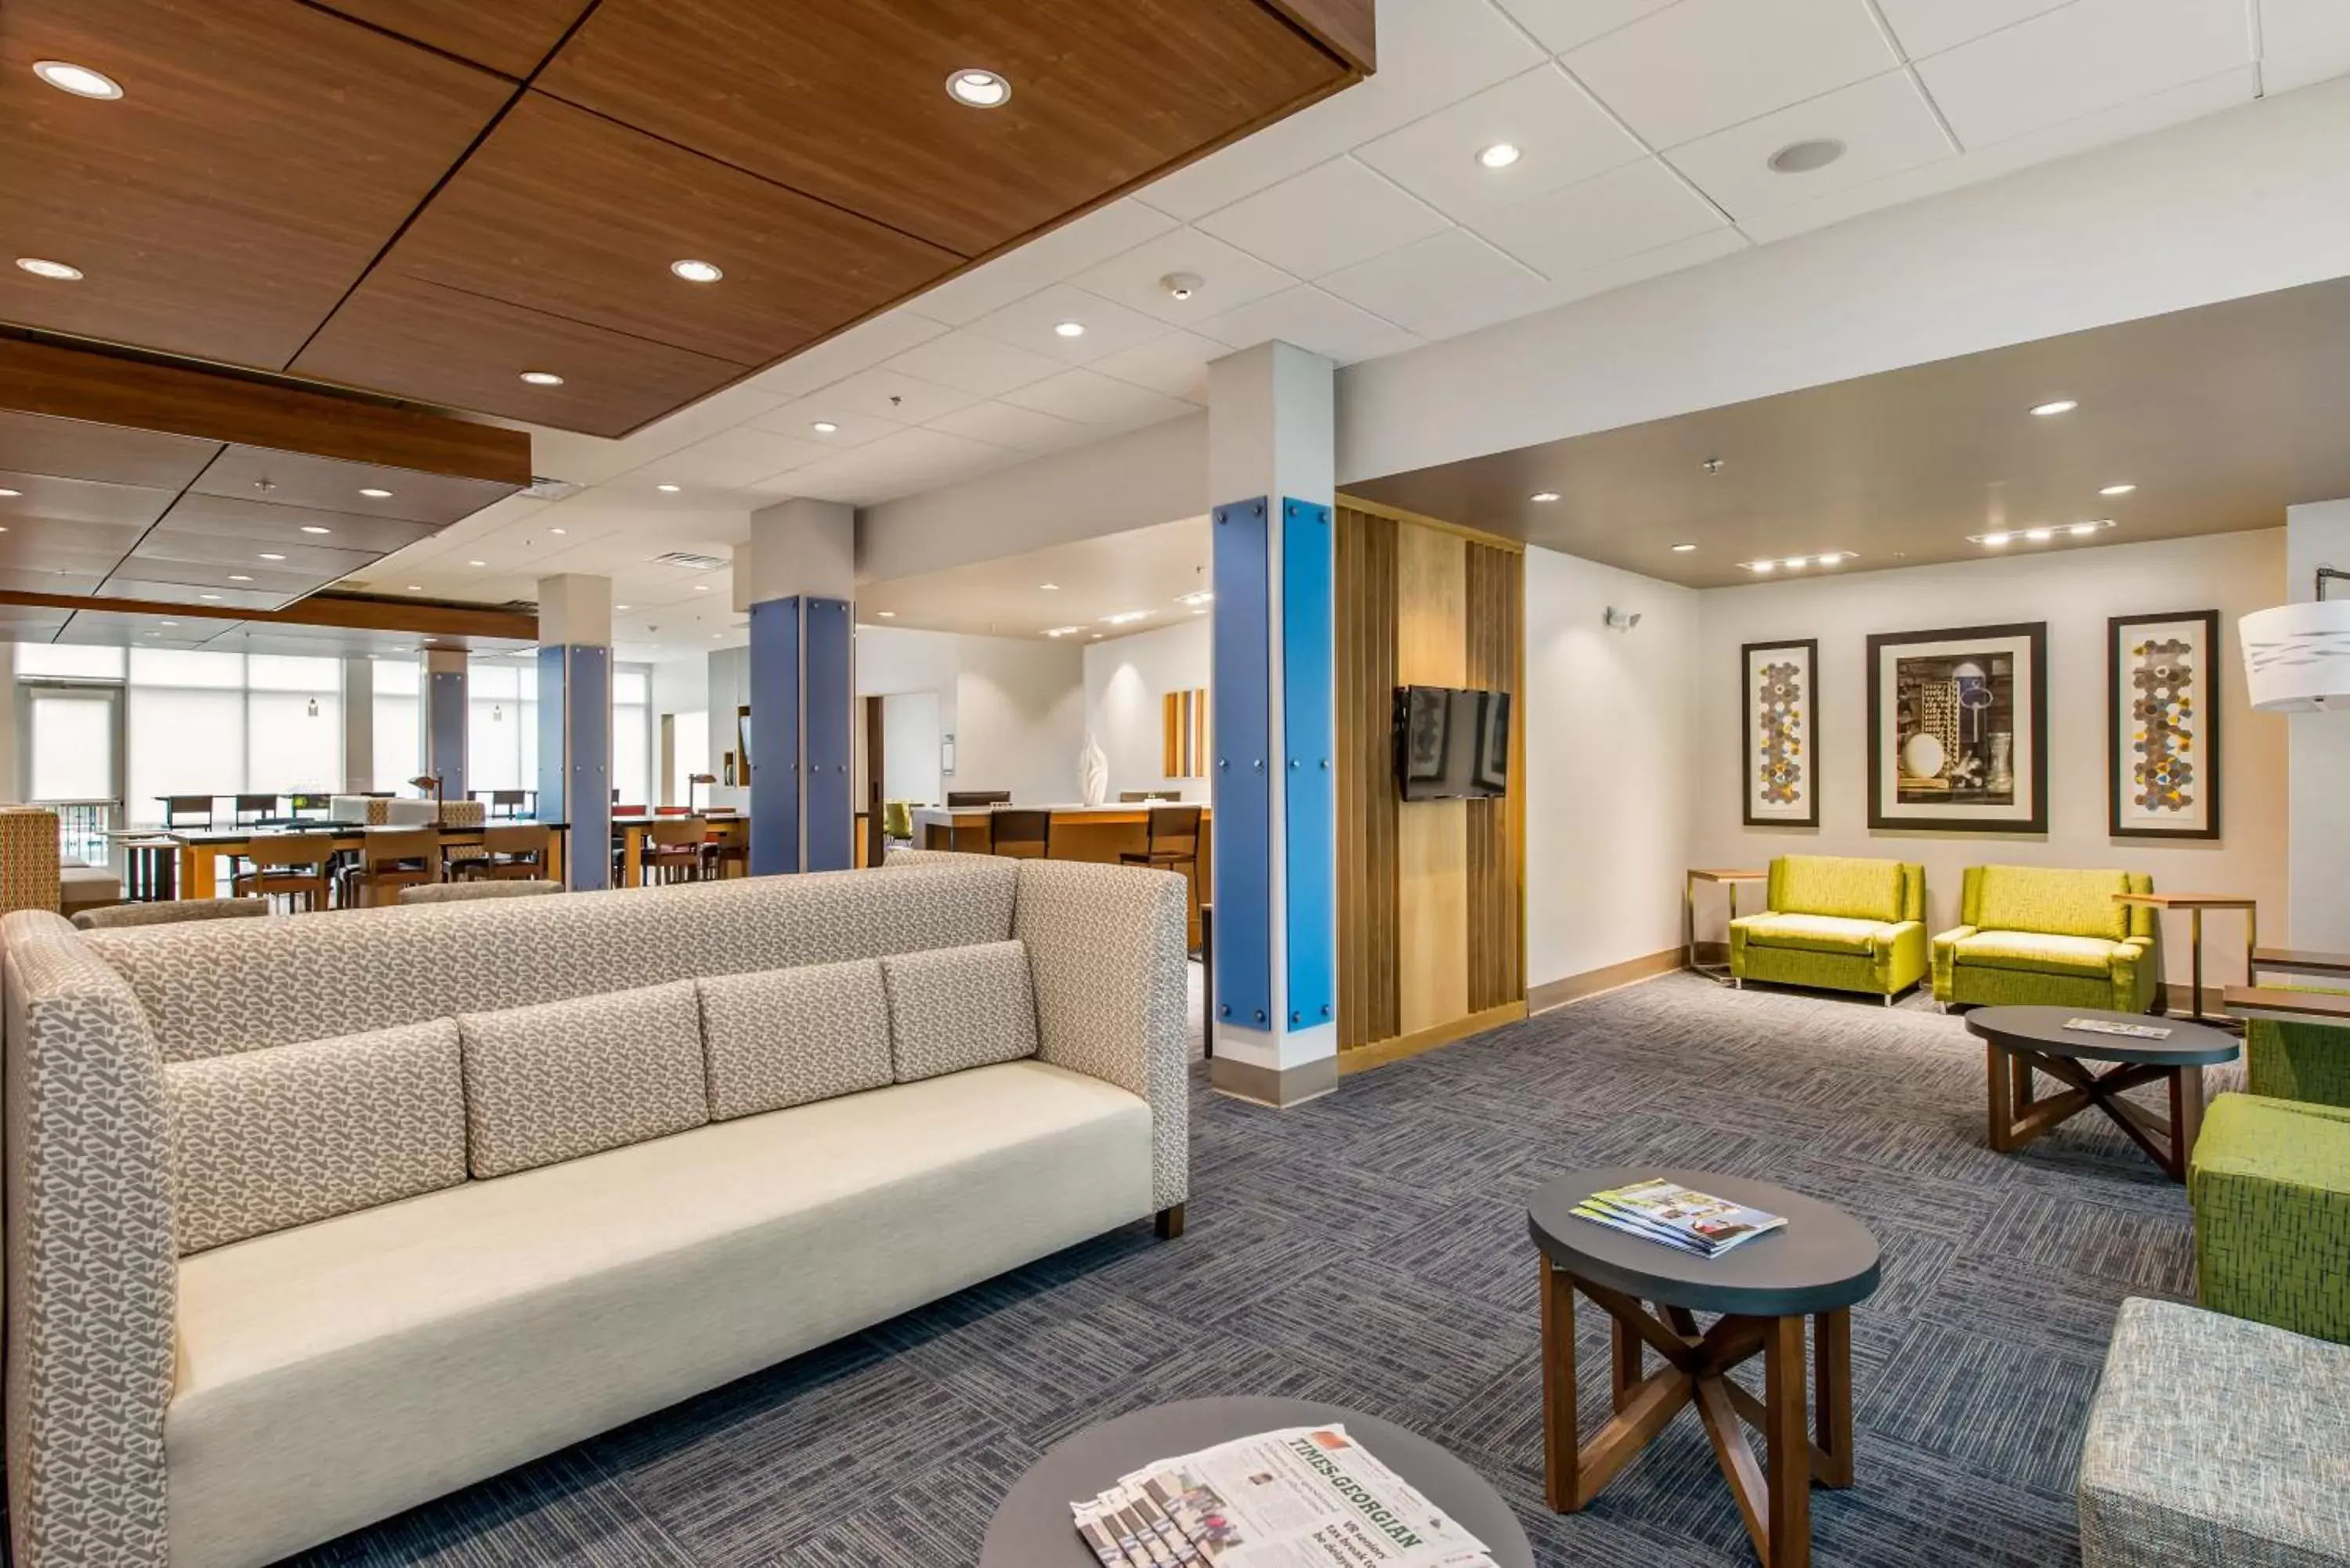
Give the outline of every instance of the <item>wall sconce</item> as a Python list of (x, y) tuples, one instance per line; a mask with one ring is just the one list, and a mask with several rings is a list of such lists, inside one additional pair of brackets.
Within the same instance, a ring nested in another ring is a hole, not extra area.
[(1641, 612), (1626, 610), (1611, 606), (1606, 607), (1604, 614), (1604, 624), (1607, 628), (1622, 632), (1629, 632), (1640, 623), (1642, 617)]

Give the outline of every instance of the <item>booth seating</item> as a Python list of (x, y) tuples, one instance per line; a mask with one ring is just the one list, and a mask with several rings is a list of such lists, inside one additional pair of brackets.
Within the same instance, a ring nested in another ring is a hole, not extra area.
[(2156, 910), (2116, 903), (2116, 893), (2153, 891), (2151, 876), (2128, 872), (1985, 865), (1963, 872), (1960, 926), (1933, 936), (1931, 947), (1934, 994), (1943, 1004), (2048, 1005), (2144, 1012), (2154, 1009), (2160, 996), (2161, 963)]
[(1922, 981), (1928, 972), (1923, 865), (1868, 858), (1788, 856), (1772, 860), (1767, 870), (1767, 910), (1733, 919), (1730, 924), (1731, 971), (1740, 985), (1748, 981), (1866, 992), (1890, 1001)]

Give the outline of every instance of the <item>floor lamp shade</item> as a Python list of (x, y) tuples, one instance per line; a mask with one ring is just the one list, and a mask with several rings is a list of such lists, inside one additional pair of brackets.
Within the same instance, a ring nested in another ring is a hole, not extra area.
[(2317, 600), (2285, 605), (2243, 616), (2239, 628), (2251, 705), (2255, 711), (2276, 712), (2350, 711), (2350, 599)]

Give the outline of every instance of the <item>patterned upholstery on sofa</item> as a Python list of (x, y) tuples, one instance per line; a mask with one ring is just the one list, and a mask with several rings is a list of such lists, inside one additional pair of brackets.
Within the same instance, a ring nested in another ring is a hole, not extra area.
[(171, 924), (197, 920), (244, 918), (266, 918), (271, 912), (267, 898), (260, 897), (173, 899), (116, 905), (76, 912), (70, 916), (72, 924), (80, 930), (109, 929)]
[(2342, 1261), (2350, 1255), (2350, 1109), (2230, 1093), (2211, 1103), (2190, 1160), (2188, 1182), (2197, 1241), (2198, 1298), (2216, 1311), (2320, 1338), (2350, 1344), (2350, 1277)]
[(2161, 961), (2156, 911), (2114, 901), (2116, 892), (2151, 892), (2152, 877), (2137, 872), (1990, 866), (1967, 868), (1962, 880), (1961, 925), (1933, 936), (1930, 950), (1934, 996), (1944, 1004), (2041, 1004), (2146, 1012), (2158, 996)]
[(2338, 1568), (2350, 1563), (2350, 1493), (2342, 1485), (2341, 1457), (2350, 1450), (2350, 1350), (2183, 1304), (2133, 1298), (2123, 1302), (2089, 1416), (2076, 1487), (2083, 1568)]
[(1731, 968), (1736, 979), (1867, 992), (1889, 999), (1917, 984), (1927, 973), (1924, 867), (1898, 861), (1832, 857), (1790, 856), (1773, 859), (1768, 869), (1768, 912), (1741, 917), (1731, 923)]
[[(1129, 1220), (1182, 1204), (1188, 1190), (1181, 878), (1115, 867), (949, 857), (875, 871), (79, 933), (52, 913), (23, 911), (0, 921), (9, 1020), (8, 1515), (19, 1567), (244, 1568), (293, 1552)], [(768, 981), (827, 964), (867, 971), (867, 1000), (887, 1009), (884, 967), (951, 968), (949, 949), (982, 953), (989, 981), (958, 1002), (993, 1064), (957, 1069), (947, 1041), (956, 999), (925, 997), (930, 1056), (919, 1083), (739, 1068), (828, 1033), (819, 1017), (766, 1028)], [(659, 1105), (636, 1067), (661, 1044)], [(733, 1054), (723, 1110), (712, 1027)]]

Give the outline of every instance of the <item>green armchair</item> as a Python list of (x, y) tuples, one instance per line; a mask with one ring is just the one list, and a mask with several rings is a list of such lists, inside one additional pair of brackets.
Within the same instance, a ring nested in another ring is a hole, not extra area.
[(1928, 969), (1923, 866), (1889, 860), (1789, 855), (1776, 858), (1768, 867), (1768, 910), (1732, 920), (1730, 929), (1731, 971), (1734, 979), (1864, 992), (1890, 1001), (1923, 980)]
[(2039, 1004), (2140, 1012), (2155, 1010), (2161, 977), (2158, 925), (2153, 909), (2115, 902), (2115, 893), (2152, 891), (2152, 878), (2142, 873), (1990, 866), (1967, 868), (1962, 877), (1961, 924), (1931, 939), (1934, 996), (1944, 1004)]

